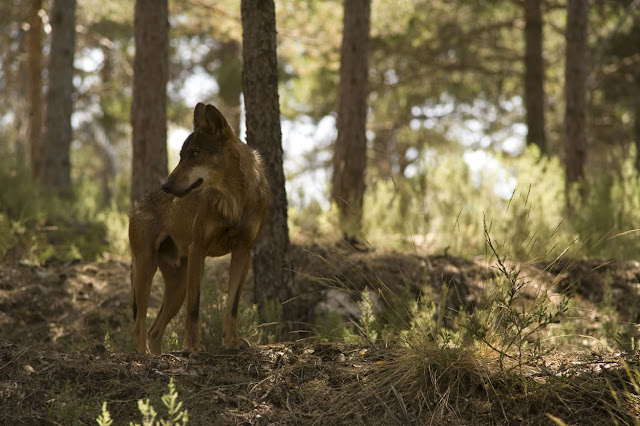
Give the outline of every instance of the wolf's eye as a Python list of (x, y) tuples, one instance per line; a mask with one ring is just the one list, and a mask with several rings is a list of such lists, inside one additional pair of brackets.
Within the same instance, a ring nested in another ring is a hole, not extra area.
[(200, 151), (198, 150), (192, 150), (190, 153), (192, 158), (193, 158), (197, 157)]

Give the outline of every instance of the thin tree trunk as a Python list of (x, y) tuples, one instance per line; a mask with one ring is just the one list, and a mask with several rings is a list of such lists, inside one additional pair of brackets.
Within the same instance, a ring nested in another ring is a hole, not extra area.
[(236, 134), (240, 134), (241, 101), (242, 91), (242, 72), (241, 47), (239, 42), (235, 40), (231, 40), (224, 43), (221, 48), (220, 55), (220, 59), (222, 63), (215, 76), (219, 86), (218, 97), (222, 104), (218, 106), (221, 111)]
[(392, 162), (391, 158), (392, 152), (392, 139), (395, 134), (395, 129), (390, 127), (388, 128), (380, 129), (376, 131), (373, 142), (374, 159), (378, 175), (381, 179), (386, 180), (390, 179), (392, 175)]
[(342, 235), (348, 241), (355, 242), (359, 240), (363, 205), (363, 197), (365, 188), (364, 179), (366, 164), (366, 129), (368, 78), (368, 63), (370, 12), (370, 0), (344, 0), (344, 24), (341, 54), (340, 82), (337, 120), (338, 134), (334, 151), (332, 189), (331, 197), (338, 207)]
[[(112, 144), (118, 137), (116, 129), (117, 120), (110, 116), (107, 108), (101, 108), (103, 114), (101, 122), (103, 132), (100, 132), (100, 136), (97, 136), (95, 141), (102, 161), (102, 170), (100, 174), (103, 207), (107, 208), (111, 205), (113, 198), (113, 185), (116, 174), (116, 158)], [(104, 61), (100, 73), (102, 81), (103, 91), (109, 91), (112, 85), (113, 75), (112, 49), (104, 44), (102, 50), (104, 57)], [(101, 107), (109, 101), (101, 98), (100, 103)]]
[(134, 68), (133, 95), (131, 117), (133, 133), (131, 200), (132, 206), (144, 197), (147, 192), (158, 187), (168, 174), (167, 145), (167, 102), (166, 89), (168, 77), (169, 26), (168, 17), (168, 0), (136, 0), (134, 34), (136, 49)]
[(537, 144), (542, 154), (547, 154), (545, 128), (544, 105), (544, 69), (542, 52), (543, 42), (541, 0), (525, 0), (525, 42), (526, 46), (525, 59), (525, 99), (527, 114), (527, 145)]
[(589, 0), (569, 0), (568, 5), (566, 36), (565, 94), (566, 98), (565, 129), (566, 133), (565, 152), (565, 166), (567, 190), (574, 184), (583, 180), (587, 151), (587, 90), (588, 62), (587, 53)]
[(636, 75), (636, 80), (635, 91), (636, 95), (632, 100), (633, 104), (634, 116), (634, 139), (635, 143), (636, 153), (635, 167), (637, 172), (640, 173), (640, 75)]
[[(261, 153), (267, 170), (270, 187), (270, 208), (266, 222), (253, 250), (254, 297), (264, 321), (266, 303), (275, 301), (283, 304), (293, 297), (293, 270), (290, 251), (290, 244), (287, 220), (287, 201), (283, 168), (277, 70), (275, 4), (273, 0), (242, 0), (241, 6), (243, 33), (243, 84), (246, 115), (247, 143)], [(292, 329), (291, 322), (296, 316), (291, 304), (284, 304), (282, 318), (285, 332)]]
[(29, 27), (26, 35), (27, 49), (27, 88), (29, 116), (28, 120), (27, 141), (29, 147), (31, 171), (33, 177), (38, 177), (40, 174), (40, 156), (43, 121), (43, 81), (42, 77), (43, 65), (42, 55), (43, 39), (43, 27), (42, 20), (39, 13), (42, 7), (42, 0), (31, 0), (28, 19)]
[(40, 168), (40, 180), (44, 186), (62, 193), (71, 193), (71, 179), (70, 146), (72, 138), (71, 118), (73, 107), (73, 64), (75, 44), (75, 22), (76, 0), (54, 0), (50, 20), (52, 29), (48, 79), (48, 90), (46, 96), (46, 111), (45, 126), (42, 144)]

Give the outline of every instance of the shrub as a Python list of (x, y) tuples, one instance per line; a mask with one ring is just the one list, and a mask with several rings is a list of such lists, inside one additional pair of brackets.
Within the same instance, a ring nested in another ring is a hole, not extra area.
[[(142, 416), (142, 424), (130, 422), (130, 426), (182, 426), (187, 424), (188, 420), (188, 414), (187, 410), (182, 410), (183, 403), (178, 400), (178, 394), (172, 377), (168, 386), (168, 393), (163, 395), (161, 400), (166, 411), (166, 419), (161, 418), (157, 420), (158, 413), (151, 404), (149, 399), (138, 401), (138, 408)], [(102, 412), (96, 420), (100, 426), (111, 426), (113, 421), (107, 408), (107, 402), (105, 401), (102, 406)]]
[(45, 191), (35, 182), (26, 166), (9, 160), (12, 156), (3, 155), (0, 151), (0, 184), (4, 189), (0, 195), (0, 257), (9, 256), (14, 259), (26, 258), (38, 262), (42, 262), (50, 258), (81, 258), (89, 260), (96, 260), (102, 258), (105, 252), (110, 251), (125, 255), (127, 246), (123, 241), (126, 240), (126, 213), (114, 206), (106, 209), (100, 205), (95, 184), (84, 179), (74, 181), (75, 193), (70, 196), (60, 197)]

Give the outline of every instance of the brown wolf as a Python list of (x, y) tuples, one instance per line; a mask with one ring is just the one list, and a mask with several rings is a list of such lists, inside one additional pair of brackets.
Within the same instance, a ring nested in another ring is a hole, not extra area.
[(249, 344), (237, 333), (237, 316), (242, 290), (249, 266), (252, 246), (262, 227), (268, 210), (269, 190), (261, 158), (258, 153), (239, 140), (221, 113), (214, 106), (197, 103), (194, 113), (194, 131), (185, 141), (181, 150), (179, 163), (169, 175), (162, 187), (148, 194), (132, 211), (129, 226), (129, 235), (132, 257), (133, 311), (137, 352), (147, 351), (146, 319), (151, 285), (157, 267), (161, 271), (165, 285), (163, 300), (159, 313), (148, 333), (150, 351), (154, 354), (161, 353), (162, 336), (167, 325), (180, 309), (186, 296), (187, 302), (184, 343), (185, 350), (204, 350), (199, 337), (199, 309), (200, 285), (206, 256), (221, 256), (231, 252), (227, 304), (223, 319), (223, 344), (228, 348)]

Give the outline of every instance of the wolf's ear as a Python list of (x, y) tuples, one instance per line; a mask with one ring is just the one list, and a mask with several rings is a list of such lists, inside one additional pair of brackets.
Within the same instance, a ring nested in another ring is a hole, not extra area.
[(208, 104), (206, 106), (202, 103), (197, 103), (194, 113), (194, 128), (203, 128), (207, 129), (213, 133), (218, 133), (225, 137), (234, 135), (233, 131), (225, 118), (219, 110), (215, 106)]
[(206, 105), (200, 102), (196, 105), (194, 112), (194, 129), (205, 127), (207, 127), (206, 114)]
[(213, 133), (219, 132), (223, 137), (230, 137), (234, 135), (234, 133), (232, 129), (223, 115), (215, 106), (208, 104), (205, 111), (207, 126)]

